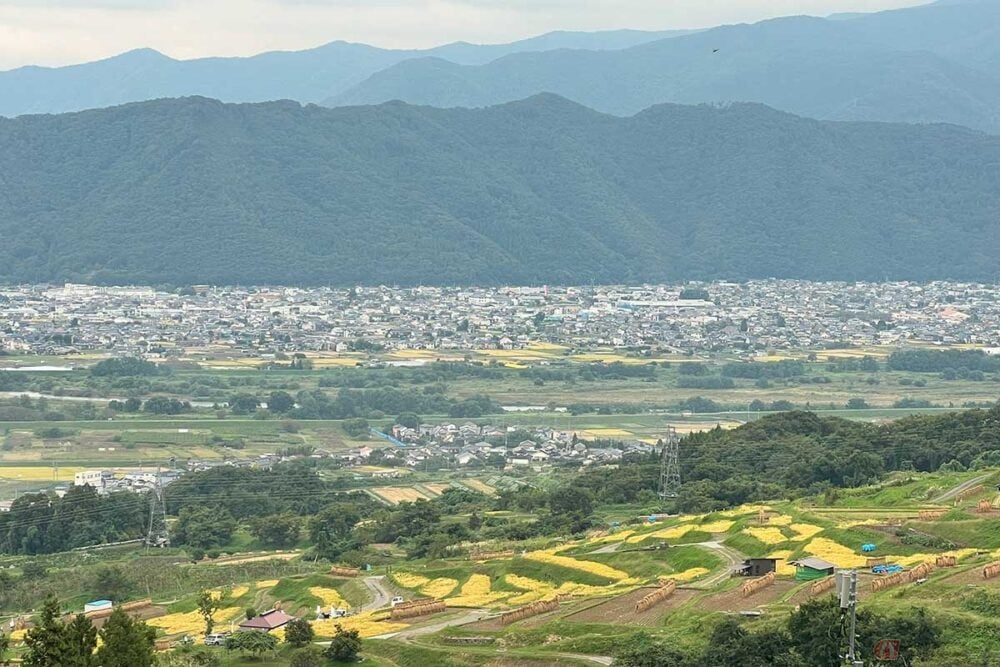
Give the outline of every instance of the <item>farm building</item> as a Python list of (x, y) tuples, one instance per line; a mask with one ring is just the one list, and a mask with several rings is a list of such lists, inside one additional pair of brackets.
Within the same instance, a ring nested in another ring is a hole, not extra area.
[(88, 613), (93, 612), (109, 610), (113, 608), (113, 603), (109, 600), (98, 600), (94, 601), (88, 602), (84, 604), (84, 613)]
[(295, 618), (280, 609), (273, 609), (251, 619), (241, 622), (239, 625), (240, 630), (251, 631), (259, 631), (268, 632), (284, 626)]
[(796, 567), (796, 580), (801, 581), (809, 581), (823, 578), (834, 574), (836, 566), (835, 565), (817, 557), (807, 557), (790, 562), (790, 564)]
[(738, 576), (759, 577), (776, 571), (777, 559), (773, 558), (751, 558), (744, 561), (742, 565), (736, 567), (734, 571)]

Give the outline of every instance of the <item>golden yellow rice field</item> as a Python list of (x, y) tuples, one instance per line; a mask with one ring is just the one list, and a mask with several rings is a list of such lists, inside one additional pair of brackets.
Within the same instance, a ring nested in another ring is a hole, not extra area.
[(473, 574), (462, 587), (458, 596), (446, 599), (446, 603), (450, 606), (467, 607), (483, 607), (512, 596), (510, 592), (493, 592), (490, 577), (483, 574)]
[(398, 504), (402, 502), (415, 502), (418, 500), (427, 500), (427, 497), (416, 489), (411, 487), (377, 487), (370, 490), (381, 498), (392, 504)]
[(795, 576), (796, 570), (794, 566), (788, 564), (787, 560), (793, 551), (789, 550), (780, 550), (771, 553), (768, 557), (771, 558), (778, 559), (776, 565), (776, 574), (780, 576)]
[(652, 532), (634, 534), (627, 538), (627, 543), (637, 543), (647, 539), (662, 539), (667, 540), (680, 538), (696, 528), (693, 524), (683, 524), (681, 525), (672, 527)]
[(336, 589), (324, 587), (310, 587), (308, 590), (312, 595), (320, 600), (323, 606), (332, 606), (339, 609), (349, 609), (351, 606), (340, 594)]
[(715, 534), (716, 533), (723, 533), (728, 532), (733, 525), (735, 521), (727, 520), (718, 520), (711, 522), (702, 524), (695, 526), (697, 530)]
[(0, 479), (28, 482), (41, 481), (73, 481), (75, 473), (87, 470), (87, 468), (77, 467), (62, 467), (54, 468), (50, 466), (0, 466)]
[(338, 624), (347, 630), (357, 630), (362, 638), (367, 638), (382, 634), (394, 632), (407, 628), (409, 624), (383, 620), (387, 616), (384, 612), (365, 612), (352, 616), (335, 619), (318, 620), (311, 623), (318, 637), (327, 638), (334, 636)]
[(867, 558), (842, 545), (826, 538), (819, 537), (814, 539), (803, 548), (806, 552), (832, 563), (841, 568), (864, 567)]
[(526, 554), (525, 558), (539, 562), (554, 565), (585, 572), (617, 582), (622, 582), (630, 579), (630, 574), (604, 564), (592, 561), (579, 560), (570, 557), (557, 555), (551, 550), (541, 550)]
[(458, 585), (459, 581), (449, 578), (436, 578), (421, 587), (420, 592), (426, 596), (438, 599), (444, 599), (453, 592)]
[(393, 572), (391, 578), (402, 587), (410, 589), (418, 589), (429, 583), (430, 579), (416, 574), (405, 572)]
[(779, 528), (775, 527), (749, 527), (744, 529), (744, 532), (750, 535), (762, 543), (770, 545), (783, 543), (789, 541), (783, 534)]
[(810, 539), (824, 530), (822, 527), (805, 523), (793, 523), (789, 526), (796, 534), (795, 540), (797, 541)]
[(695, 567), (697, 568), (692, 568), (679, 573), (669, 575), (669, 578), (684, 582), (687, 582), (710, 573), (709, 569), (702, 567)]
[[(199, 635), (203, 633), (205, 628), (205, 621), (197, 610), (191, 612), (170, 614), (156, 618), (150, 619), (145, 622), (152, 627), (162, 629), (166, 635), (171, 636), (186, 634), (193, 635)], [(238, 607), (228, 607), (217, 611), (213, 617), (218, 626), (228, 623), (239, 618), (243, 615), (244, 610)]]

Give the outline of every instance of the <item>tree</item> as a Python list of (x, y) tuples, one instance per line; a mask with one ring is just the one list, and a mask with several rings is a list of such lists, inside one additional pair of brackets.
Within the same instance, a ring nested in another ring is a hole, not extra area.
[(267, 399), (267, 409), (273, 413), (282, 414), (289, 412), (295, 405), (295, 400), (289, 393), (282, 391), (275, 391), (270, 394)]
[(227, 650), (249, 653), (258, 658), (265, 653), (275, 651), (278, 646), (278, 641), (276, 637), (266, 632), (254, 631), (239, 631), (234, 633), (227, 638), (225, 646)]
[(62, 664), (69, 656), (70, 648), (64, 626), (60, 618), (60, 610), (58, 602), (55, 597), (50, 595), (45, 601), (36, 623), (26, 634), (25, 638), (26, 652), (22, 658), (22, 666), (27, 667), (50, 667)]
[(298, 648), (312, 643), (315, 636), (315, 632), (310, 623), (303, 618), (296, 618), (289, 622), (285, 627), (285, 641), (292, 646)]
[(395, 421), (397, 424), (406, 428), (417, 429), (420, 425), (422, 420), (421, 420), (420, 416), (412, 412), (406, 412), (399, 414)]
[(6, 654), (9, 648), (9, 639), (7, 635), (0, 629), (0, 664), (6, 664)]
[(211, 634), (214, 627), (214, 613), (221, 607), (221, 599), (217, 599), (211, 591), (202, 591), (197, 600), (197, 608), (205, 623), (205, 635)]
[(349, 548), (352, 531), (361, 518), (355, 506), (345, 503), (341, 503), (328, 507), (312, 518), (309, 525), (310, 540), (319, 555), (330, 560), (335, 560), (341, 553)]
[(223, 509), (215, 509), (203, 507), (186, 507), (180, 511), (174, 531), (174, 539), (176, 543), (202, 549), (209, 549), (224, 545), (231, 539), (236, 527), (236, 523), (231, 514)]
[(106, 565), (99, 568), (95, 573), (91, 587), (97, 598), (120, 602), (128, 598), (134, 590), (134, 584), (120, 567), (116, 565)]
[(260, 402), (257, 396), (247, 394), (236, 394), (229, 399), (229, 406), (233, 414), (240, 415), (252, 414), (257, 411)]
[(852, 398), (847, 401), (846, 405), (847, 409), (857, 410), (861, 409), (865, 409), (870, 408), (866, 401), (862, 398)]
[(68, 649), (63, 658), (63, 662), (59, 663), (60, 667), (91, 667), (95, 664), (94, 655), (97, 643), (97, 631), (87, 617), (82, 614), (77, 614), (71, 622), (65, 626), (64, 632)]
[(336, 624), (336, 632), (324, 654), (330, 660), (341, 662), (355, 662), (363, 644), (362, 643), (358, 630), (345, 630), (340, 624)]
[(252, 534), (266, 546), (272, 548), (286, 548), (295, 545), (299, 539), (302, 523), (301, 519), (291, 514), (287, 513), (262, 517), (250, 523)]
[(220, 667), (221, 660), (217, 653), (204, 647), (194, 647), (189, 645), (181, 647), (173, 651), (157, 655), (155, 663), (157, 667)]
[(346, 434), (355, 439), (359, 439), (367, 435), (369, 431), (369, 424), (367, 420), (362, 418), (355, 418), (351, 419), (348, 419), (343, 422), (342, 427)]
[(639, 633), (623, 643), (624, 648), (618, 652), (613, 663), (614, 667), (695, 667), (697, 663), (688, 656), (665, 643), (656, 642), (648, 635), (644, 633)]
[(143, 622), (133, 620), (120, 607), (116, 607), (99, 633), (103, 643), (96, 653), (97, 663), (103, 667), (153, 667), (155, 656), (155, 631)]

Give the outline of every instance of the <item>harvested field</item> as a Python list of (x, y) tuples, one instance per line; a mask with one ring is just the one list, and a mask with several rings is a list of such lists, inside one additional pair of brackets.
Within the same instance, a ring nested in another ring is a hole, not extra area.
[(747, 597), (743, 597), (739, 588), (707, 597), (699, 603), (699, 608), (704, 610), (726, 612), (753, 611), (762, 606), (777, 602), (798, 585), (795, 581), (779, 580), (772, 585), (766, 587)]
[(415, 502), (419, 500), (427, 500), (428, 497), (416, 489), (411, 487), (376, 487), (369, 490), (388, 503), (395, 505), (404, 502)]
[(565, 617), (569, 621), (588, 623), (605, 623), (650, 626), (656, 625), (668, 611), (678, 608), (693, 598), (698, 591), (686, 589), (679, 589), (669, 598), (661, 602), (651, 609), (641, 613), (635, 613), (636, 604), (643, 598), (657, 589), (652, 587), (646, 587), (607, 600)]
[(463, 480), (461, 484), (475, 491), (491, 496), (496, 494), (496, 490), (492, 487), (479, 480), (471, 479), (467, 480)]
[(969, 585), (986, 586), (1000, 586), (1000, 577), (989, 579), (985, 579), (982, 574), (983, 564), (978, 565), (961, 571), (957, 571), (953, 574), (942, 579), (943, 583), (953, 586)]
[(451, 485), (447, 483), (427, 483), (422, 486), (435, 495), (440, 495), (444, 493), (447, 489), (451, 488)]

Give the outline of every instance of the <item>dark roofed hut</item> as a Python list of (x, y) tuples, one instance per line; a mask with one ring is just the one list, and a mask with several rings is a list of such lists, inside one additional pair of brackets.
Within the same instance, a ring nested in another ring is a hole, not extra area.
[(760, 577), (776, 571), (777, 559), (773, 558), (750, 558), (744, 561), (742, 565), (735, 568), (735, 573), (740, 576), (753, 577)]
[(240, 630), (247, 631), (259, 631), (268, 632), (284, 626), (296, 617), (289, 615), (281, 609), (273, 609), (251, 619), (246, 620), (239, 624)]

